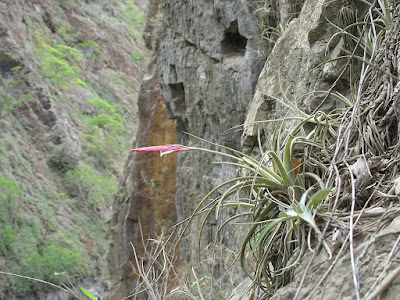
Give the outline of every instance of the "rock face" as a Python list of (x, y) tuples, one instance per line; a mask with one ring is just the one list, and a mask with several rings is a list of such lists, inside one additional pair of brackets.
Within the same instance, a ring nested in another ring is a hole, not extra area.
[[(334, 60), (345, 54), (342, 49), (346, 47), (343, 38), (330, 41), (336, 30), (332, 23), (343, 27), (349, 24), (341, 24), (337, 13), (343, 5), (341, 1), (305, 1), (299, 16), (291, 21), (281, 34), (268, 58), (265, 66), (258, 81), (255, 95), (251, 102), (246, 118), (244, 135), (244, 151), (250, 153), (258, 133), (270, 132), (270, 127), (263, 125), (254, 125), (258, 121), (269, 120), (295, 114), (289, 107), (281, 104), (285, 102), (309, 113), (316, 109), (331, 111), (338, 103), (329, 98), (323, 101), (325, 94), (320, 92), (329, 90), (339, 75), (345, 63), (341, 60), (337, 60), (332, 63), (319, 66), (329, 60)], [(347, 74), (340, 78), (333, 90), (347, 95), (349, 89), (349, 80)], [(349, 9), (355, 20), (357, 6)]]
[[(315, 92), (329, 90), (349, 96), (350, 82), (348, 73), (342, 73), (343, 62), (335, 59), (343, 55), (351, 42), (343, 38), (330, 39), (336, 31), (334, 25), (344, 27), (366, 11), (358, 1), (303, 0), (265, 1), (261, 7), (256, 6), (261, 1), (225, 0), (173, 0), (162, 2), (162, 29), (157, 59), (143, 82), (139, 99), (140, 129), (135, 147), (178, 142), (190, 146), (217, 149), (216, 143), (257, 155), (254, 146), (258, 135), (269, 135), (271, 127), (264, 125), (256, 125), (255, 122), (283, 117), (295, 113), (297, 107), (308, 113), (316, 109), (330, 110), (338, 104), (331, 98)], [(127, 296), (137, 281), (137, 273), (131, 263), (133, 259), (129, 241), (142, 253), (142, 242), (138, 231), (140, 221), (145, 237), (154, 236), (161, 228), (160, 219), (165, 218), (167, 225), (189, 217), (204, 195), (222, 182), (237, 175), (234, 167), (212, 163), (223, 161), (221, 157), (193, 150), (160, 158), (156, 155), (144, 154), (131, 155), (126, 165), (120, 193), (116, 197), (115, 205), (118, 209), (111, 222), (116, 228), (112, 233), (114, 237), (109, 259), (114, 287), (110, 300)], [(356, 251), (364, 261), (360, 271), (366, 278), (364, 282), (369, 284), (384, 267), (384, 257), (391, 248), (398, 228), (396, 221), (389, 227), (392, 231), (376, 236), (377, 244), (369, 244), (367, 236), (360, 236), (356, 242)], [(319, 299), (334, 299), (339, 295), (345, 299), (351, 299), (352, 275), (348, 256), (343, 256), (331, 277), (314, 296)], [(240, 244), (241, 233), (238, 227), (224, 229), (220, 236), (216, 237), (216, 229), (224, 217), (218, 220), (210, 219), (206, 225), (207, 230), (202, 239), (203, 245), (220, 243), (233, 249)], [(197, 236), (202, 218), (193, 221), (188, 231), (188, 238), (181, 242), (180, 257), (190, 265), (197, 260)], [(322, 253), (312, 265), (301, 296), (305, 295), (323, 275), (331, 264)], [(273, 299), (293, 299), (308, 258), (308, 253), (294, 277), (294, 282), (279, 290)], [(226, 262), (224, 254), (212, 262), (212, 275), (219, 278), (223, 273)], [(246, 282), (235, 291), (235, 299), (251, 299), (250, 293), (244, 294)], [(243, 279), (243, 273), (235, 272), (229, 283), (223, 282), (223, 286), (235, 285)], [(391, 299), (398, 289), (398, 280), (385, 297)], [(244, 133), (229, 129), (244, 123)], [(267, 29), (261, 35), (258, 29), (260, 24)], [(209, 144), (192, 136), (201, 138), (216, 144)], [(367, 265), (372, 262), (374, 270)], [(322, 64), (328, 60), (333, 60), (328, 64)], [(205, 249), (203, 255), (209, 254)]]
[[(110, 233), (111, 247), (108, 256), (112, 288), (106, 299), (121, 299), (129, 295), (137, 284), (138, 275), (132, 249), (133, 245), (139, 258), (145, 256), (145, 246), (143, 242), (150, 238), (157, 238), (166, 227), (168, 231), (177, 222), (175, 204), (176, 184), (177, 155), (173, 154), (160, 158), (159, 153), (132, 153), (129, 157), (124, 168), (124, 174), (120, 184), (119, 192), (114, 202), (115, 211), (111, 223), (112, 229)], [(158, 79), (158, 66), (157, 55), (155, 55), (143, 79), (140, 89), (138, 100), (139, 129), (133, 147), (168, 144), (176, 144), (175, 121), (168, 118), (168, 111), (164, 99), (160, 94)], [(155, 38), (158, 27), (153, 24), (158, 15), (159, 6), (155, 2), (150, 6), (145, 35), (146, 43), (149, 49), (157, 50), (159, 40)], [(147, 299), (146, 295), (140, 294), (138, 299)]]
[[(265, 1), (263, 8), (266, 13), (263, 17), (264, 26), (275, 27), (279, 32), (274, 46), (264, 45), (264, 53), (267, 59), (259, 77), (260, 68), (264, 63), (256, 53), (260, 48), (256, 27), (258, 20), (254, 1), (171, 1), (163, 3), (163, 32), (160, 49), (160, 78), (161, 92), (167, 103), (170, 117), (176, 120), (178, 141), (190, 146), (214, 147), (182, 133), (187, 132), (212, 142), (238, 149), (242, 146), (244, 152), (254, 154), (253, 148), (258, 135), (269, 135), (272, 127), (255, 125), (255, 122), (293, 115), (296, 107), (308, 113), (318, 109), (328, 111), (339, 105), (334, 99), (316, 91), (326, 91), (337, 92), (349, 97), (350, 91), (349, 73), (342, 73), (345, 62), (335, 59), (346, 54), (345, 49), (349, 49), (350, 41), (343, 38), (330, 39), (337, 30), (336, 26), (343, 28), (365, 14), (366, 7), (356, 1), (337, 1), (317, 0), (295, 1)], [(205, 194), (224, 180), (235, 176), (235, 169), (211, 164), (221, 158), (200, 153), (191, 152), (178, 154), (176, 205), (179, 219), (186, 218)], [(196, 257), (196, 234), (199, 224), (195, 221), (189, 230), (192, 234), (190, 242), (183, 243), (182, 258), (191, 263)], [(229, 229), (220, 237), (223, 244), (230, 245), (237, 243), (240, 233), (229, 234)], [(297, 284), (298, 280), (287, 289), (283, 288), (278, 294), (276, 299), (292, 299), (293, 295), (290, 289)], [(320, 290), (317, 298), (337, 294), (333, 283)], [(342, 272), (352, 273), (342, 261), (332, 280)], [(241, 145), (241, 133), (228, 129), (245, 122)], [(210, 233), (203, 242), (216, 242), (212, 228)], [(312, 276), (307, 279), (309, 284), (318, 279)], [(365, 240), (360, 240), (359, 249), (365, 246)], [(221, 220), (210, 221), (211, 228)], [(343, 297), (351, 297), (341, 288)], [(376, 249), (372, 247), (368, 253), (375, 253)], [(375, 264), (382, 268), (382, 260)], [(377, 254), (388, 253), (388, 248)], [(368, 275), (372, 278), (377, 274), (373, 272)], [(319, 266), (316, 261), (313, 271)], [(369, 272), (367, 267), (360, 269)], [(332, 60), (328, 65), (323, 63)]]
[[(263, 44), (258, 36), (257, 27), (258, 22), (250, 7), (240, 1), (197, 1), (165, 1), (161, 4), (162, 14), (161, 36), (159, 50), (142, 85), (138, 103), (139, 107), (140, 128), (135, 147), (179, 142), (185, 145), (211, 147), (187, 136), (184, 131), (217, 143), (235, 148), (240, 148), (240, 132), (228, 131), (231, 127), (243, 123), (247, 106), (253, 95), (257, 79), (264, 62), (258, 52)], [(116, 299), (128, 295), (135, 285), (137, 275), (132, 267), (132, 249), (128, 242), (132, 242), (141, 252), (142, 242), (138, 229), (140, 221), (145, 236), (154, 236), (161, 228), (160, 220), (166, 225), (175, 223), (178, 214), (178, 220), (187, 217), (203, 196), (209, 189), (235, 173), (234, 168), (216, 166), (211, 163), (221, 158), (197, 152), (174, 154), (159, 158), (157, 154), (132, 154), (127, 162), (121, 188), (114, 205), (117, 209), (111, 224), (117, 228), (112, 232), (113, 240), (109, 260), (114, 287), (109, 299)], [(197, 250), (195, 238), (191, 242), (182, 244), (181, 256), (190, 263)], [(145, 33), (146, 45), (153, 49), (157, 49), (156, 42), (152, 41), (151, 34)], [(149, 20), (147, 28), (150, 31), (158, 27)], [(158, 12), (152, 11), (153, 17)], [(210, 233), (210, 240), (214, 239)]]
[[(109, 257), (109, 263), (112, 286), (111, 294), (108, 299), (121, 299), (129, 295), (136, 284), (138, 274), (133, 265), (134, 258), (131, 244), (135, 246), (138, 256), (144, 256), (144, 247), (142, 233), (145, 240), (160, 235), (164, 227), (169, 228), (176, 223), (176, 211), (175, 204), (177, 155), (170, 155), (160, 158), (158, 153), (139, 153), (130, 155), (127, 162), (121, 186), (121, 192), (117, 195), (114, 205), (117, 209), (110, 224), (117, 229), (111, 231), (112, 241)], [(139, 133), (135, 147), (153, 145), (172, 144), (176, 143), (175, 128), (175, 122), (168, 119), (168, 113), (165, 102), (159, 92), (157, 72), (143, 80), (138, 101), (139, 107), (139, 116), (140, 122)]]
[[(214, 146), (201, 142), (195, 138), (190, 138), (185, 132), (195, 135), (211, 142), (239, 149), (241, 140), (241, 132), (229, 129), (244, 122), (247, 106), (253, 96), (258, 76), (265, 61), (258, 53), (267, 45), (262, 43), (257, 30), (258, 21), (249, 5), (243, 1), (221, 1), (191, 0), (189, 1), (167, 1), (162, 4), (163, 14), (163, 30), (160, 48), (160, 78), (161, 92), (167, 102), (170, 118), (176, 119), (176, 131), (179, 142), (186, 145), (214, 148)], [(178, 160), (176, 205), (179, 219), (187, 218), (204, 195), (219, 183), (235, 175), (235, 169), (231, 167), (211, 164), (222, 158), (198, 152), (179, 153)], [(182, 255), (189, 263), (195, 256), (197, 247), (195, 237), (192, 242), (182, 248)], [(190, 231), (194, 237), (199, 224), (195, 221)], [(210, 242), (215, 239), (211, 233), (205, 242)], [(236, 243), (232, 238), (231, 243)]]

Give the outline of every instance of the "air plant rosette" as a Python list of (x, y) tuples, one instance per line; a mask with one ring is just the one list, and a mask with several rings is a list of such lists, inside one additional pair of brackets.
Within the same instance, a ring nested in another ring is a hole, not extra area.
[[(200, 228), (198, 246), (200, 251), (200, 239), (208, 218), (213, 214), (218, 218), (223, 208), (234, 207), (241, 208), (237, 214), (222, 222), (217, 231), (218, 233), (228, 224), (240, 220), (246, 220), (248, 228), (239, 253), (239, 261), (244, 271), (260, 288), (272, 295), (277, 288), (289, 282), (291, 270), (300, 260), (307, 248), (307, 232), (314, 231), (317, 235), (321, 234), (316, 221), (317, 209), (319, 205), (332, 190), (324, 186), (323, 181), (317, 174), (306, 172), (306, 162), (297, 165), (299, 159), (294, 158), (294, 148), (299, 145), (322, 148), (312, 138), (317, 131), (315, 130), (307, 136), (302, 136), (302, 129), (305, 123), (312, 123), (317, 128), (326, 124), (322, 121), (326, 116), (321, 113), (313, 117), (308, 116), (302, 119), (287, 136), (283, 143), (283, 147), (265, 152), (259, 160), (234, 149), (211, 143), (227, 152), (174, 144), (136, 148), (129, 151), (138, 152), (160, 152), (161, 156), (175, 152), (196, 150), (221, 155), (227, 158), (226, 164), (233, 165), (243, 170), (245, 175), (231, 179), (220, 184), (213, 189), (199, 202), (181, 231), (180, 237), (184, 234), (194, 217), (202, 213), (205, 217)], [(325, 243), (326, 250), (331, 255), (329, 248)], [(218, 190), (220, 196), (213, 198)], [(250, 214), (251, 222), (247, 221)]]

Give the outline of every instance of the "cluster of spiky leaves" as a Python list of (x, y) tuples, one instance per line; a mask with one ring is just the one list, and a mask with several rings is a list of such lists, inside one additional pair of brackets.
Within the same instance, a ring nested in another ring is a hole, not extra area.
[[(248, 230), (242, 244), (239, 257), (242, 268), (261, 287), (271, 294), (278, 288), (290, 280), (290, 271), (296, 265), (307, 248), (307, 232), (312, 231), (317, 235), (321, 234), (316, 222), (317, 209), (330, 192), (330, 188), (325, 186), (324, 181), (315, 170), (318, 166), (311, 160), (306, 160), (305, 152), (318, 151), (321, 155), (320, 160), (328, 161), (333, 153), (332, 137), (337, 135), (335, 125), (341, 124), (332, 120), (335, 114), (326, 115), (320, 111), (314, 115), (307, 115), (295, 118), (297, 123), (283, 140), (281, 136), (283, 121), (277, 121), (277, 127), (272, 137), (270, 150), (263, 152), (259, 160), (233, 149), (221, 147), (234, 155), (223, 152), (217, 153), (227, 157), (231, 161), (225, 163), (243, 169), (243, 176), (231, 179), (217, 186), (205, 196), (195, 209), (190, 220), (199, 213), (206, 213), (200, 232), (200, 236), (208, 218), (215, 213), (217, 220), (222, 208), (236, 207), (238, 213), (221, 224), (219, 231), (228, 224), (238, 220), (245, 220), (249, 223)], [(314, 128), (307, 135), (304, 128), (305, 124), (311, 124)], [(222, 191), (219, 197), (213, 198), (214, 193)], [(286, 121), (294, 122), (290, 118)], [(302, 159), (296, 157), (300, 155)]]

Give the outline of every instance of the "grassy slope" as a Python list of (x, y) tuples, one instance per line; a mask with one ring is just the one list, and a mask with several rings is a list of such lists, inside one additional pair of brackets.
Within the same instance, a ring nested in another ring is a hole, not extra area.
[[(111, 209), (112, 197), (130, 139), (136, 129), (136, 110), (134, 102), (139, 83), (137, 79), (146, 58), (140, 32), (143, 17), (131, 0), (92, 1), (88, 3), (80, 0), (58, 1), (46, 0), (37, 5), (27, 1), (5, 0), (0, 5), (0, 132), (0, 270), (31, 276), (55, 282), (66, 279), (66, 273), (73, 282), (87, 276), (101, 277), (106, 275), (104, 257), (107, 246), (105, 238), (106, 222)], [(32, 282), (0, 275), (0, 299), (9, 294), (20, 295), (47, 287)]]

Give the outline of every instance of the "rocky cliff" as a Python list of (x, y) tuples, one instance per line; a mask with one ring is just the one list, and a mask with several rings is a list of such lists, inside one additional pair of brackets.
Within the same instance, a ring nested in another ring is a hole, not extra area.
[[(212, 4), (205, 1), (169, 1), (161, 3), (162, 15), (159, 46), (154, 66), (142, 85), (139, 105), (142, 122), (136, 146), (144, 146), (177, 142), (191, 146), (200, 145), (198, 140), (189, 138), (185, 132), (236, 148), (240, 147), (240, 133), (228, 129), (244, 121), (246, 108), (253, 95), (257, 77), (264, 63), (261, 46), (266, 44), (259, 39), (257, 30), (258, 22), (251, 8), (240, 1), (218, 1)], [(116, 271), (116, 277), (123, 278), (125, 285), (110, 298), (126, 294), (131, 288), (136, 276), (132, 264), (132, 250), (128, 242), (134, 241), (135, 246), (140, 248), (142, 244), (138, 230), (139, 220), (146, 236), (150, 229), (158, 231), (156, 224), (161, 221), (156, 215), (165, 218), (170, 223), (176, 221), (176, 213), (179, 220), (186, 218), (205, 192), (217, 183), (233, 174), (235, 169), (212, 165), (215, 157), (197, 153), (193, 153), (183, 156), (173, 155), (161, 158), (154, 157), (148, 158), (149, 154), (131, 155), (132, 162), (127, 167), (127, 176), (123, 184), (125, 188), (120, 201), (126, 201), (121, 211), (115, 214), (114, 224), (118, 224), (117, 234), (127, 231), (129, 236), (123, 235), (122, 247), (119, 238), (113, 240), (114, 246), (110, 257), (114, 265), (126, 266), (127, 271)], [(197, 251), (194, 241), (181, 245), (180, 256), (189, 263)], [(164, 200), (157, 204), (157, 197)], [(167, 118), (174, 120), (167, 122)]]
[[(162, 94), (165, 98), (169, 109), (169, 117), (175, 119), (177, 136), (180, 143), (191, 146), (214, 147), (201, 142), (195, 138), (189, 138), (188, 133), (211, 142), (239, 149), (241, 144), (241, 133), (231, 128), (243, 123), (248, 105), (253, 96), (258, 76), (263, 66), (268, 46), (260, 37), (258, 30), (258, 21), (251, 6), (242, 1), (215, 1), (211, 3), (207, 1), (170, 1), (163, 4), (163, 31), (160, 48), (160, 82)], [(212, 164), (221, 158), (197, 152), (183, 154), (178, 156), (177, 191), (176, 202), (179, 219), (187, 218), (205, 194), (214, 187), (235, 174), (235, 168)], [(196, 256), (196, 242), (194, 240), (182, 248), (181, 255), (190, 263)], [(190, 231), (194, 237), (199, 225), (196, 221)], [(217, 242), (211, 232), (205, 243)], [(224, 238), (223, 243), (228, 242), (228, 233)], [(235, 244), (235, 238), (231, 238), (231, 244)], [(217, 220), (211, 222), (217, 224)]]
[[(169, 156), (160, 158), (158, 153), (154, 154), (144, 153), (132, 153), (129, 157), (124, 168), (124, 172), (114, 204), (115, 209), (111, 223), (110, 238), (112, 242), (108, 257), (112, 286), (108, 299), (120, 299), (134, 294), (138, 297), (145, 297), (138, 288), (139, 276), (132, 246), (140, 259), (144, 258), (149, 250), (147, 239), (159, 238), (165, 229), (170, 232), (170, 228), (177, 222), (175, 203), (177, 156)], [(158, 79), (159, 75), (157, 53), (159, 42), (158, 33), (160, 29), (159, 20), (160, 12), (158, 2), (153, 2), (150, 6), (144, 35), (147, 47), (155, 53), (145, 73), (139, 92), (138, 102), (139, 128), (133, 146), (138, 147), (152, 145), (172, 144), (177, 143), (175, 129), (175, 121), (168, 118), (168, 110), (164, 99), (161, 95)]]

